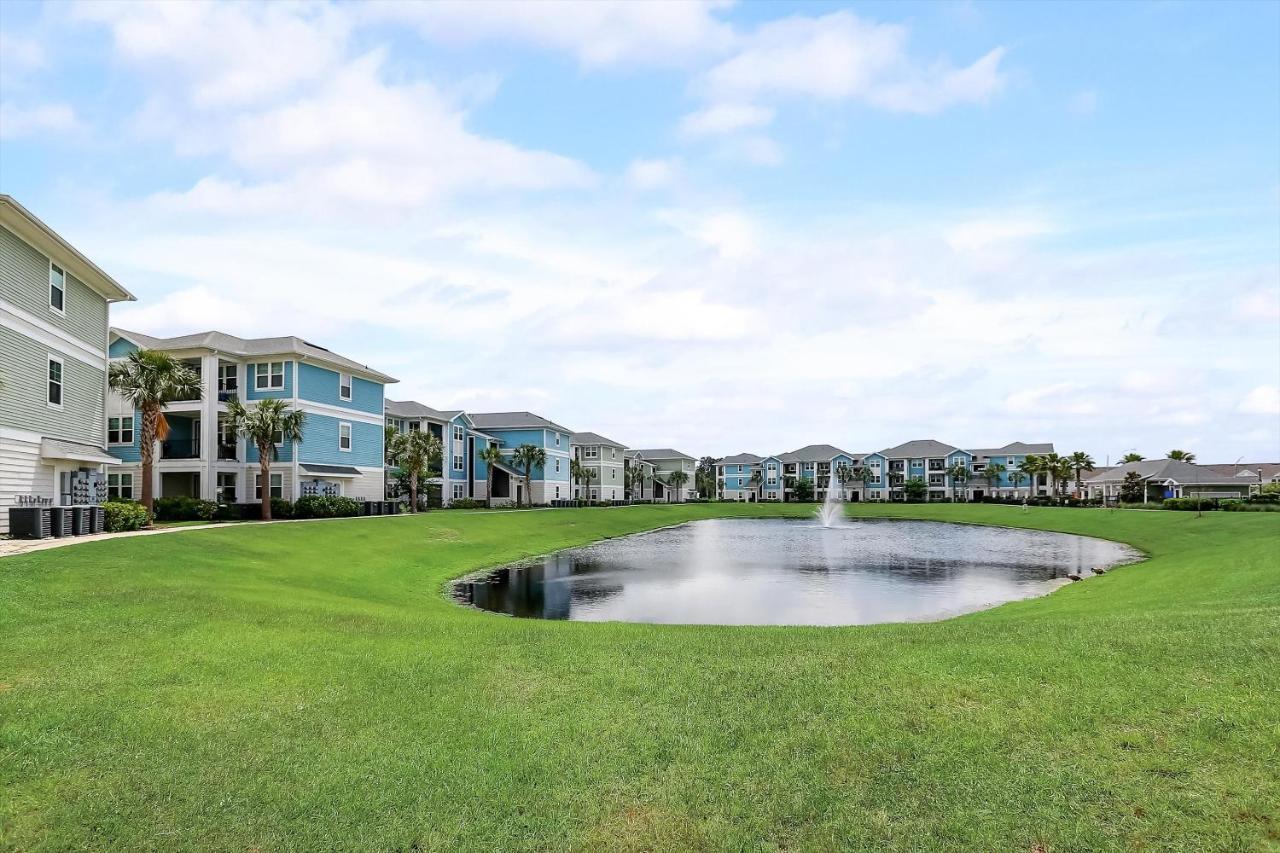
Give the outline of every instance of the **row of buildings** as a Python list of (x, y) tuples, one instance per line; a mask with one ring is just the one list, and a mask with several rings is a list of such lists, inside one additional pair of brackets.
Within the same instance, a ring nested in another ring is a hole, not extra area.
[[(578, 432), (532, 412), (472, 412), (386, 398), (393, 377), (299, 337), (243, 338), (214, 331), (164, 339), (110, 325), (109, 305), (135, 298), (120, 284), (11, 197), (0, 195), (0, 533), (7, 532), (8, 507), (35, 504), (67, 505), (141, 496), (141, 415), (108, 388), (109, 365), (139, 349), (165, 350), (184, 362), (201, 378), (200, 398), (168, 403), (164, 416), (169, 430), (154, 452), (153, 493), (156, 497), (194, 497), (223, 502), (253, 502), (269, 497), (293, 500), (310, 494), (382, 499), (394, 478), (385, 461), (386, 431), (429, 431), (441, 441), (443, 460), (427, 480), (445, 504), (463, 500), (549, 504), (564, 500), (677, 502), (695, 493), (695, 459), (672, 448), (634, 448), (594, 432)], [(716, 468), (716, 496), (730, 500), (786, 500), (795, 481), (809, 479), (819, 500), (824, 498), (833, 471), (856, 470), (860, 479), (843, 484), (849, 500), (901, 500), (905, 481), (920, 476), (927, 484), (929, 498), (1042, 495), (1052, 484), (1017, 477), (1026, 454), (1051, 452), (1053, 445), (1014, 443), (1001, 448), (962, 449), (934, 441), (915, 441), (873, 453), (849, 453), (825, 444), (773, 456), (741, 454), (723, 459)], [(228, 428), (228, 405), (233, 398), (248, 405), (267, 398), (279, 398), (307, 415), (301, 441), (281, 437), (264, 483), (256, 448)], [(523, 474), (510, 457), (524, 443), (544, 449), (547, 463), (532, 470), (526, 495)], [(489, 468), (479, 452), (496, 446), (505, 460)], [(960, 462), (972, 475), (962, 484), (949, 473)], [(1148, 479), (1167, 484), (1167, 471), (1156, 471)], [(574, 461), (589, 477), (573, 478)], [(981, 479), (984, 472), (998, 468), (1000, 475)], [(1280, 478), (1279, 466), (1264, 476)]]

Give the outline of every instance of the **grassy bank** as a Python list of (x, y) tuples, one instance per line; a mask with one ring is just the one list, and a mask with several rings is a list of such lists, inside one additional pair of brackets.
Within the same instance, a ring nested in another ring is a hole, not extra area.
[(809, 507), (702, 506), (433, 515), (228, 528), (89, 544), (0, 560), (0, 845), (6, 847), (407, 848), (968, 848), (981, 850), (1257, 849), (1280, 844), (1280, 517), (1269, 514), (1195, 514), (970, 506), (859, 507), (864, 512), (1063, 530), (1130, 542), (1152, 558), (1040, 598), (941, 623), (839, 629), (679, 627), (516, 620), (457, 608), (441, 595), (447, 579), (479, 567), (687, 519), (721, 514), (810, 512)]

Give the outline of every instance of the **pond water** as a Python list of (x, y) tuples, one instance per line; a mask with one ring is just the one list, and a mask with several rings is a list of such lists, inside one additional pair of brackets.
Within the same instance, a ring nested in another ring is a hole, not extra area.
[(828, 529), (813, 521), (776, 519), (720, 519), (701, 521), (572, 549), (460, 582), (454, 592), (461, 601), (486, 610), (531, 618), (683, 624), (798, 625), (845, 625), (934, 620), (1048, 592), (1066, 582), (1072, 572), (1091, 578), (1091, 569), (1140, 559), (1138, 552), (1117, 543), (1067, 534), (906, 520), (855, 520)]

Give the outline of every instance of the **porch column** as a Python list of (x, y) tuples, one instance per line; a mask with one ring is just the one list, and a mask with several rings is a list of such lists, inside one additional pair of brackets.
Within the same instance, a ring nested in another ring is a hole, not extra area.
[(201, 428), (199, 437), (200, 447), (200, 498), (207, 500), (214, 500), (216, 491), (216, 481), (215, 466), (218, 455), (218, 376), (219, 357), (215, 354), (201, 356), (202, 384), (204, 391), (201, 409), (202, 413)]

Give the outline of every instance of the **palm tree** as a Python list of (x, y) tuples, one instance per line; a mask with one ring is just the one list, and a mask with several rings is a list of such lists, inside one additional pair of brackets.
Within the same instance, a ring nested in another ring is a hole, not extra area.
[(576, 460), (571, 460), (570, 465), (570, 473), (572, 479), (582, 483), (582, 488), (581, 499), (585, 501), (589, 501), (589, 486), (596, 473), (594, 469), (580, 463)]
[[(1008, 471), (1008, 476), (1012, 484), (1015, 491), (1020, 488), (1020, 485), (1023, 480), (1029, 480), (1035, 476), (1038, 472), (1036, 469), (1040, 466), (1039, 457), (1032, 455), (1028, 455), (1019, 466), (1015, 467)], [(1029, 461), (1033, 466), (1028, 468)]]
[(633, 491), (638, 488), (639, 492), (638, 498), (643, 501), (644, 495), (644, 485), (646, 478), (646, 473), (643, 465), (638, 462), (634, 466), (629, 469), (629, 475)]
[(274, 398), (263, 399), (252, 409), (247, 409), (239, 399), (233, 398), (228, 403), (228, 421), (231, 429), (256, 446), (259, 455), (260, 479), (262, 485), (261, 506), (261, 519), (271, 521), (270, 464), (277, 456), (277, 441), (301, 442), (305, 415), (302, 411), (288, 409), (282, 400)]
[(503, 461), (501, 450), (495, 445), (491, 445), (484, 448), (477, 453), (477, 458), (486, 465), (486, 500), (488, 508), (492, 508), (494, 467)]
[(431, 463), (442, 458), (443, 448), (440, 440), (429, 432), (414, 431), (397, 435), (393, 441), (391, 452), (391, 460), (408, 476), (410, 497), (410, 512), (418, 512), (418, 484), (420, 475), (430, 467)]
[(749, 483), (756, 495), (757, 503), (760, 499), (763, 482), (763, 472), (757, 467), (752, 473), (749, 479)]
[(1166, 458), (1170, 460), (1181, 461), (1187, 463), (1194, 463), (1196, 458), (1194, 453), (1176, 449), (1170, 451), (1166, 454)]
[(998, 486), (1001, 476), (1008, 470), (1005, 464), (999, 463), (989, 463), (983, 472), (988, 485), (988, 490), (993, 492)]
[(1144, 461), (1145, 457), (1139, 453), (1133, 452), (1128, 452), (1120, 460), (1120, 464), (1134, 463)]
[(695, 488), (706, 497), (710, 497), (716, 493), (716, 478), (715, 469), (720, 461), (717, 457), (705, 456), (698, 461), (695, 473)]
[[(522, 477), (524, 484), (524, 490), (532, 506), (531, 485), (532, 470), (536, 467), (544, 467), (547, 460), (546, 450), (533, 444), (525, 443), (517, 447), (512, 456), (512, 463), (522, 470)], [(522, 502), (518, 493), (517, 506), (521, 506)]]
[(1095, 467), (1095, 463), (1093, 459), (1088, 453), (1081, 451), (1076, 451), (1069, 455), (1067, 459), (1075, 474), (1076, 488), (1076, 498), (1083, 498), (1083, 480), (1082, 473), (1088, 471), (1093, 471)]
[(1029, 481), (1030, 493), (1034, 494), (1038, 485), (1038, 478), (1048, 473), (1049, 469), (1048, 457), (1035, 454), (1028, 454), (1023, 460), (1020, 466), (1021, 471), (1026, 474)]
[(848, 485), (855, 479), (852, 469), (847, 465), (842, 463), (835, 467), (834, 476), (834, 480), (840, 485), (840, 498), (843, 503), (845, 499)]
[(958, 494), (963, 488), (969, 477), (969, 469), (967, 464), (962, 461), (956, 461), (947, 471), (947, 475), (951, 477), (953, 486), (953, 499), (958, 499)]
[(676, 470), (668, 473), (668, 484), (674, 491), (676, 495), (679, 495), (680, 491), (689, 479), (689, 475), (684, 470)]
[(142, 468), (141, 502), (150, 514), (154, 507), (153, 472), (155, 444), (161, 434), (168, 431), (162, 413), (168, 403), (180, 400), (197, 400), (202, 398), (201, 378), (195, 371), (168, 353), (154, 350), (140, 349), (134, 351), (123, 361), (112, 364), (109, 373), (109, 386), (141, 413), (140, 451)]

